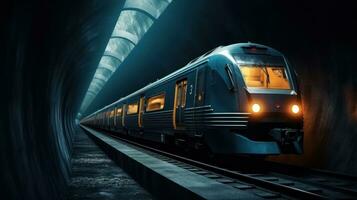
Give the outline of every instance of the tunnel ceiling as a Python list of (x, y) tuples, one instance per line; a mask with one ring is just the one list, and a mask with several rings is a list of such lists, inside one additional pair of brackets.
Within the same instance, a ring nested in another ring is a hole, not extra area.
[(126, 0), (116, 23), (113, 31), (98, 65), (82, 103), (77, 117), (80, 118), (82, 113), (83, 113), (95, 98), (96, 96), (117, 69), (133, 49), (155, 21), (171, 2), (173, 0)]

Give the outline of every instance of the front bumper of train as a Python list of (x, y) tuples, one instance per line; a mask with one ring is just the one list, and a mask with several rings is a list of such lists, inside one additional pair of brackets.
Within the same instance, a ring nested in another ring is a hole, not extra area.
[(298, 129), (272, 129), (269, 133), (271, 139), (267, 140), (255, 140), (237, 132), (223, 132), (219, 133), (215, 132), (210, 132), (205, 134), (205, 142), (210, 148), (212, 152), (217, 154), (242, 155), (267, 155), (290, 154), (299, 154), (303, 153), (303, 134), (302, 130)]

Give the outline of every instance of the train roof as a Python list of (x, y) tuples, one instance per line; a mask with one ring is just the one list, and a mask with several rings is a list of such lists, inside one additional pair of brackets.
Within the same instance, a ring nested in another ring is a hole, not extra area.
[(247, 42), (249, 43), (238, 43), (230, 45), (217, 47), (196, 58), (192, 60), (183, 67), (152, 83), (151, 83), (144, 87), (124, 97), (123, 97), (116, 101), (100, 109), (88, 116), (89, 117), (116, 104), (121, 101), (126, 100), (139, 94), (144, 92), (148, 89), (156, 86), (160, 84), (169, 80), (179, 74), (183, 73), (192, 69), (205, 62), (207, 62), (209, 57), (220, 54), (225, 51), (234, 54), (242, 53), (242, 54), (246, 53), (246, 49), (255, 49), (259, 50), (264, 49), (266, 54), (277, 56), (283, 56), (283, 54), (276, 50), (268, 46), (263, 45), (255, 43)]
[(223, 51), (225, 50), (235, 54), (240, 53), (245, 54), (247, 49), (254, 49), (258, 51), (260, 50), (264, 50), (264, 54), (266, 54), (276, 56), (282, 56), (284, 55), (280, 52), (268, 46), (255, 43), (247, 42), (249, 43), (238, 43), (222, 47), (220, 50)]

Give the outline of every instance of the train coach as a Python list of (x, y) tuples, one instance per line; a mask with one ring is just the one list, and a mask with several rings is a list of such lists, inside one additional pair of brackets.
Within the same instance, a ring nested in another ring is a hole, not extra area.
[(204, 148), (216, 154), (235, 155), (274, 155), (286, 153), (299, 154), (303, 152), (303, 116), (301, 106), (301, 97), (297, 82), (297, 75), (283, 54), (267, 46), (253, 43), (239, 43), (231, 45), (218, 47), (191, 61), (186, 66), (107, 106), (82, 119), (80, 124), (91, 127), (115, 132), (171, 145), (183, 145), (197, 149)]

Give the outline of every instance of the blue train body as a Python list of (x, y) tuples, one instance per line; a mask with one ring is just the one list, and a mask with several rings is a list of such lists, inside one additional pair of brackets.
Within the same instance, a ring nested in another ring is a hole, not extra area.
[(81, 120), (81, 124), (93, 127), (130, 135), (148, 140), (164, 143), (169, 145), (182, 144), (196, 148), (204, 147), (216, 154), (244, 155), (271, 155), (285, 153), (303, 153), (303, 117), (301, 109), (301, 102), (296, 73), (289, 64), (283, 54), (269, 47), (252, 43), (240, 43), (223, 47), (219, 47), (195, 59), (180, 69), (157, 81), (97, 111)]

